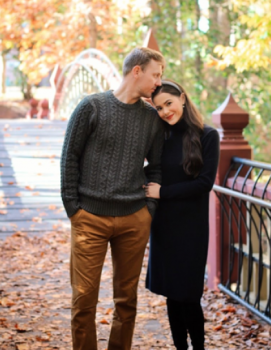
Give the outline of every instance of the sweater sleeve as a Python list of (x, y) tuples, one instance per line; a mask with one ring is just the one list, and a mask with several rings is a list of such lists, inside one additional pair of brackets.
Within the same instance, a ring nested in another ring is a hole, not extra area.
[[(158, 127), (156, 132), (151, 146), (146, 158), (147, 158), (148, 164), (144, 169), (147, 182), (153, 182), (161, 184), (161, 159), (164, 141), (164, 130), (163, 125), (160, 119), (158, 121)], [(153, 198), (146, 198), (147, 207), (152, 217), (153, 216), (158, 204), (157, 200)]]
[(92, 130), (93, 130), (97, 114), (96, 111), (95, 104), (90, 101), (89, 97), (86, 97), (79, 103), (73, 112), (68, 123), (61, 155), (61, 195), (64, 206), (68, 216), (69, 217), (73, 216), (79, 208), (79, 200), (78, 189), (80, 174), (80, 158), (87, 140)]
[(215, 129), (211, 129), (207, 134), (203, 136), (202, 143), (203, 166), (198, 176), (194, 179), (166, 186), (162, 186), (160, 189), (160, 198), (165, 199), (183, 199), (199, 195), (210, 192), (213, 186), (215, 180), (219, 159), (220, 148), (219, 141), (219, 134)]

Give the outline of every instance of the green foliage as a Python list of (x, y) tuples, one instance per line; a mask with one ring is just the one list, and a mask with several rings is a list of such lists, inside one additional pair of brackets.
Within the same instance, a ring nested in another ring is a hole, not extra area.
[(145, 22), (148, 26), (153, 28), (161, 50), (166, 59), (167, 65), (164, 76), (171, 79), (178, 81), (187, 91), (204, 116), (206, 121), (211, 124), (211, 112), (217, 108), (219, 104), (223, 101), (227, 94), (225, 90), (224, 84), (217, 83), (225, 80), (225, 73), (205, 66), (209, 54), (211, 54), (216, 44), (217, 34), (217, 28), (210, 30), (206, 33), (200, 30), (198, 23), (200, 14), (198, 5), (196, 1), (172, 1), (152, 0), (152, 6), (153, 10), (151, 14)]
[(244, 133), (245, 138), (248, 140), (253, 149), (253, 153), (254, 159), (271, 163), (270, 149), (271, 139), (270, 128), (271, 130), (271, 120), (270, 116), (271, 106), (271, 74), (267, 71), (261, 70), (257, 75), (249, 72), (245, 72), (239, 75), (235, 74), (235, 79), (232, 83), (232, 89), (235, 93), (236, 100), (242, 108), (244, 108), (250, 115), (250, 124), (245, 128)]
[[(255, 69), (255, 65), (249, 65), (253, 59), (257, 60), (250, 51), (250, 58), (245, 55), (239, 57), (237, 68), (233, 64), (221, 66), (217, 70), (217, 65), (210, 59), (214, 54), (214, 50), (217, 46), (224, 47), (229, 47), (239, 40), (251, 39), (260, 41), (258, 48), (268, 55), (267, 51), (261, 46), (268, 41), (267, 37), (271, 32), (263, 29), (259, 24), (259, 12), (252, 6), (248, 6), (248, 2), (261, 2), (262, 0), (250, 0), (238, 1), (238, 11), (225, 0), (216, 1), (210, 0), (209, 12), (208, 12), (209, 28), (206, 32), (200, 30), (198, 23), (200, 15), (198, 1), (178, 1), (152, 0), (152, 11), (150, 15), (145, 21), (146, 26), (153, 28), (160, 48), (166, 59), (167, 65), (164, 76), (181, 83), (204, 116), (206, 123), (212, 124), (212, 113), (225, 99), (230, 91), (243, 109), (247, 110), (250, 115), (250, 123), (244, 131), (244, 135), (254, 149), (254, 159), (270, 162), (271, 158), (270, 154), (267, 150), (271, 142), (270, 128), (271, 124), (270, 112), (271, 108), (271, 74), (268, 69)], [(251, 35), (250, 29), (256, 27), (261, 36)], [(266, 15), (265, 26), (269, 28), (270, 21)], [(237, 69), (243, 64), (246, 69)]]

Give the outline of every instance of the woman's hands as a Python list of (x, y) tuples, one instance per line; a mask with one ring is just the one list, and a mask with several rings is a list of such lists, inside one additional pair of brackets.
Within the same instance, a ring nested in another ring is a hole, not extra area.
[(160, 191), (161, 185), (156, 183), (152, 183), (152, 182), (144, 186), (145, 192), (146, 197), (158, 199), (160, 198)]

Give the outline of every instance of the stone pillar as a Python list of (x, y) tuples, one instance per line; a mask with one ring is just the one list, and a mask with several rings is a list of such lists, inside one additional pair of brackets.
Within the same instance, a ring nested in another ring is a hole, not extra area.
[(39, 102), (39, 110), (37, 115), (37, 119), (48, 119), (50, 118), (49, 103), (47, 99), (44, 99)]
[(50, 78), (50, 82), (52, 90), (52, 99), (50, 99), (49, 103), (50, 115), (50, 119), (55, 119), (56, 113), (61, 95), (61, 90), (63, 86), (64, 81), (63, 76), (59, 85), (59, 79), (61, 76), (62, 71), (59, 65), (60, 64), (56, 64)]
[(31, 100), (30, 98), (29, 105), (30, 103), (30, 108), (26, 115), (26, 119), (38, 118), (37, 117), (38, 111), (38, 107), (39, 101), (33, 98)]
[[(223, 187), (223, 182), (226, 174), (230, 166), (232, 157), (237, 156), (242, 158), (251, 159), (252, 155), (252, 150), (248, 143), (243, 136), (243, 129), (249, 124), (249, 117), (248, 113), (238, 106), (230, 93), (227, 98), (217, 110), (213, 112), (212, 119), (220, 134), (220, 159), (215, 184)], [(210, 224), (209, 248), (207, 265), (208, 269), (208, 288), (216, 289), (221, 280), (221, 206), (219, 201), (213, 191), (210, 193), (210, 214), (209, 218)], [(227, 276), (227, 264), (224, 263), (223, 276)], [(227, 244), (229, 243), (224, 241), (225, 252), (224, 256), (227, 256)]]

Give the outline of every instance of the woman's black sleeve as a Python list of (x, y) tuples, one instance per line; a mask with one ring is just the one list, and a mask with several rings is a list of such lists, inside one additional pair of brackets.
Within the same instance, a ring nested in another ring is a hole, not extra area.
[(215, 180), (219, 159), (220, 148), (219, 135), (215, 129), (211, 129), (207, 134), (203, 136), (202, 140), (202, 144), (203, 166), (198, 176), (194, 179), (166, 186), (162, 186), (160, 189), (160, 198), (165, 199), (183, 199), (199, 195), (210, 192), (213, 186)]

